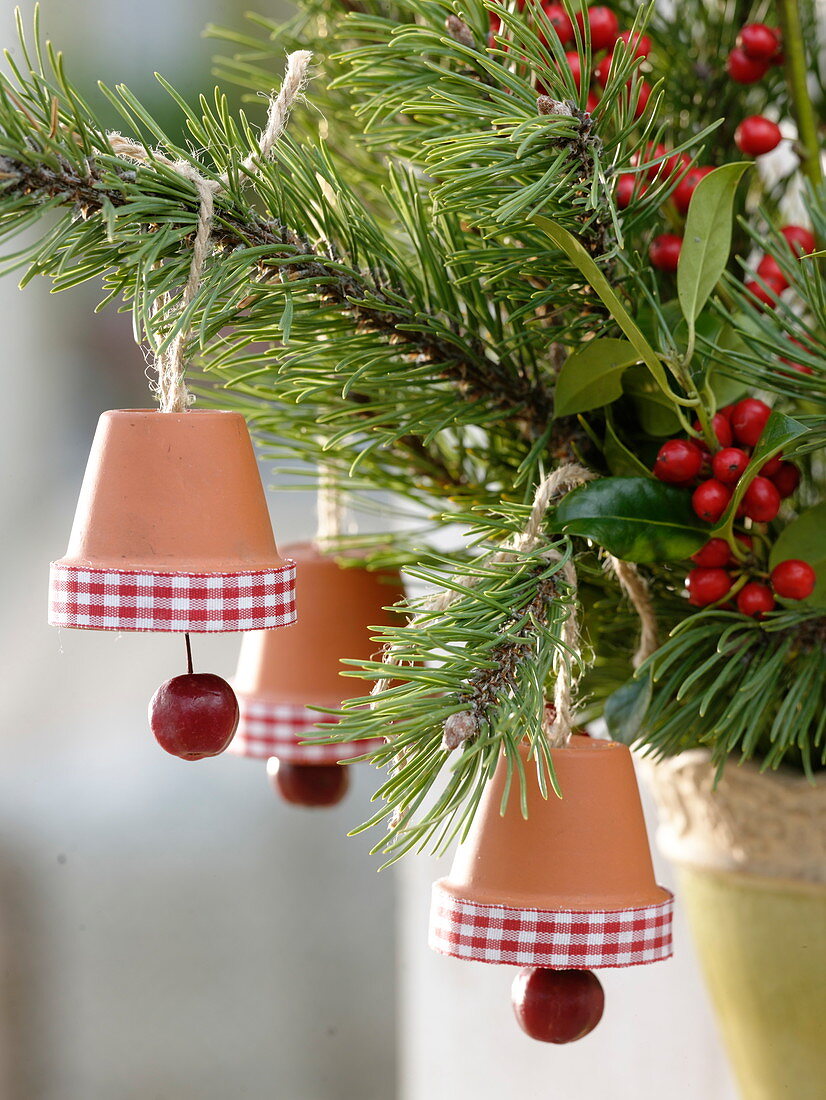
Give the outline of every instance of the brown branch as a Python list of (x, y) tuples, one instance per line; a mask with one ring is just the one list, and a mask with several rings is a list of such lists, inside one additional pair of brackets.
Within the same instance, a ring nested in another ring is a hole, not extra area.
[[(434, 366), (445, 380), (453, 383), (464, 401), (480, 401), (512, 418), (526, 438), (533, 439), (544, 430), (553, 414), (552, 394), (527, 376), (520, 366), (506, 366), (488, 357), (483, 342), (474, 334), (456, 329), (456, 336), (464, 343), (465, 354), (449, 340), (439, 335), (400, 330), (399, 324), (410, 319), (409, 299), (404, 289), (381, 285), (375, 278), (341, 271), (334, 257), (313, 246), (294, 231), (250, 212), (243, 217), (225, 208), (217, 212), (212, 234), (216, 246), (233, 252), (245, 248), (267, 248), (272, 254), (255, 259), (259, 268), (281, 268), (281, 261), (290, 258), (290, 279), (314, 282), (320, 300), (348, 312), (359, 331), (372, 332), (401, 347), (419, 362)], [(93, 162), (85, 176), (66, 159), (58, 159), (58, 168), (0, 157), (0, 177), (15, 181), (2, 188), (5, 196), (16, 193), (39, 201), (58, 200), (59, 205), (73, 207), (85, 218), (101, 212), (105, 201), (116, 207), (128, 202), (124, 189), (109, 185)], [(135, 183), (135, 170), (111, 171), (127, 186)]]

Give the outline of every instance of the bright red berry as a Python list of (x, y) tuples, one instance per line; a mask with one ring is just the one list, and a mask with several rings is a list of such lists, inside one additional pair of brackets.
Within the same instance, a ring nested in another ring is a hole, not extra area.
[(753, 540), (752, 536), (737, 531), (735, 534), (736, 539), (740, 542), (747, 548), (750, 553), (753, 549)]
[[(719, 411), (712, 417), (711, 424), (712, 431), (721, 447), (725, 448), (730, 446), (732, 442), (732, 433), (728, 417)], [(693, 424), (694, 429), (699, 432), (701, 428), (700, 420), (695, 420)]]
[(799, 600), (807, 599), (814, 590), (816, 579), (816, 572), (807, 562), (796, 559), (788, 559), (775, 566), (770, 575), (770, 580), (776, 594), (784, 598)]
[(699, 448), (691, 440), (674, 439), (666, 442), (661, 446), (654, 464), (653, 472), (658, 479), (671, 484), (683, 484), (690, 481), (699, 474), (702, 466), (703, 456)]
[(684, 215), (687, 213), (691, 199), (697, 186), (702, 179), (713, 170), (711, 166), (701, 167), (695, 167), (689, 169), (680, 181), (672, 194), (672, 198), (679, 212)]
[(771, 414), (771, 408), (761, 400), (754, 398), (746, 398), (735, 404), (732, 410), (731, 419), (731, 425), (733, 436), (738, 444), (748, 447), (754, 447), (757, 443)]
[(693, 606), (702, 607), (715, 603), (724, 598), (730, 590), (732, 585), (732, 580), (728, 573), (722, 568), (711, 568), (697, 567), (690, 571), (685, 581), (689, 594), (689, 601)]
[(775, 149), (782, 139), (782, 134), (778, 125), (774, 122), (760, 115), (756, 115), (745, 118), (735, 130), (734, 141), (741, 152), (748, 156), (761, 156)]
[(778, 472), (782, 463), (782, 451), (768, 460), (758, 471), (761, 476), (771, 478)]
[(600, 97), (592, 92), (589, 92), (586, 103), (586, 113), (592, 114), (598, 105)]
[(774, 483), (766, 477), (757, 476), (752, 480), (747, 489), (742, 500), (743, 514), (757, 522), (769, 522), (775, 518), (779, 510), (781, 501), (780, 493)]
[(627, 30), (620, 33), (616, 38), (622, 41), (628, 46), (633, 48), (633, 56), (636, 58), (647, 58), (651, 52), (652, 46), (651, 39), (646, 35)]
[(749, 582), (738, 593), (736, 601), (738, 610), (745, 615), (757, 618), (770, 611), (774, 608), (775, 604), (774, 596), (768, 587), (757, 582)]
[(719, 538), (712, 538), (698, 551), (690, 557), (698, 566), (710, 568), (723, 568), (731, 562), (731, 550), (725, 539)]
[(772, 255), (764, 255), (757, 267), (757, 275), (765, 281), (782, 284), (783, 287), (788, 286), (788, 281), (784, 273)]
[(745, 470), (749, 462), (749, 455), (740, 448), (726, 447), (716, 453), (712, 459), (712, 471), (715, 479), (727, 485), (733, 485), (737, 482)]
[[(804, 364), (782, 356), (780, 361), (789, 366), (799, 373), (809, 375), (813, 374), (813, 368), (807, 364)], [(808, 350), (802, 342), (791, 336), (788, 340), (808, 354)]]
[(627, 208), (634, 198), (640, 198), (647, 189), (647, 185), (640, 179), (639, 175), (631, 173), (625, 173), (618, 176), (615, 193), (617, 205), (621, 210)]
[(207, 673), (188, 673), (169, 680), (158, 688), (149, 705), (149, 723), (156, 740), (165, 751), (182, 759), (190, 761), (216, 755), (224, 751), (232, 739), (239, 721), (239, 709), (236, 697), (230, 685), (219, 676)]
[(786, 287), (785, 281), (780, 281), (772, 279), (764, 279), (765, 286), (754, 280), (749, 281), (744, 284), (744, 290), (759, 302), (763, 307), (772, 307), (776, 305), (777, 299)]
[[(550, 3), (544, 2), (542, 6), (544, 14), (553, 26), (562, 45), (567, 45), (574, 37), (573, 25), (563, 5), (559, 3)], [(547, 44), (543, 38), (543, 42)]]
[(528, 1036), (539, 1041), (561, 1044), (581, 1039), (596, 1027), (602, 1016), (604, 1005), (604, 993), (598, 978), (591, 971), (578, 969), (562, 970), (539, 968), (526, 968), (518, 973), (512, 985), (512, 1005), (519, 1025)]
[(604, 57), (594, 69), (594, 78), (603, 88), (607, 83), (609, 78), (611, 66), (613, 59), (613, 54), (609, 53)]
[(309, 808), (318, 808), (332, 806), (340, 802), (344, 797), (349, 787), (350, 777), (346, 766), (335, 764), (330, 765), (298, 764), (270, 758), (267, 763), (267, 772), (273, 789), (288, 803)]
[(692, 495), (692, 506), (697, 516), (709, 523), (716, 523), (726, 510), (731, 497), (731, 490), (717, 479), (708, 479), (697, 487)]
[(641, 81), (638, 86), (637, 91), (637, 99), (633, 115), (634, 119), (637, 120), (641, 118), (645, 111), (651, 94), (651, 86), (645, 81)]
[(772, 475), (771, 479), (777, 488), (782, 499), (785, 499), (793, 495), (799, 485), (800, 479), (800, 472), (797, 466), (789, 462), (782, 462), (777, 472)]
[(781, 233), (788, 243), (791, 248), (798, 256), (810, 253), (816, 251), (816, 241), (814, 236), (809, 230), (801, 226), (791, 225), (782, 228)]
[(649, 249), (649, 258), (652, 266), (660, 270), (671, 272), (676, 272), (678, 264), (683, 238), (675, 234), (660, 234), (652, 240)]
[(582, 72), (581, 61), (579, 55), (576, 51), (570, 51), (565, 53), (565, 59), (572, 76), (575, 85), (578, 91), (581, 90), (582, 76)]
[(777, 32), (765, 24), (761, 23), (746, 24), (737, 36), (736, 46), (744, 52), (749, 59), (758, 62), (771, 63), (780, 50), (780, 38)]
[(747, 55), (743, 49), (735, 48), (729, 54), (726, 63), (726, 69), (730, 78), (737, 83), (745, 85), (758, 82), (766, 73), (771, 65), (767, 62), (755, 61)]
[[(587, 12), (591, 41), (591, 48), (593, 53), (606, 49), (610, 49), (614, 44), (618, 36), (619, 28), (618, 18), (610, 8), (601, 5), (597, 5), (589, 8)], [(582, 30), (584, 25), (583, 13), (577, 13), (576, 20)]]

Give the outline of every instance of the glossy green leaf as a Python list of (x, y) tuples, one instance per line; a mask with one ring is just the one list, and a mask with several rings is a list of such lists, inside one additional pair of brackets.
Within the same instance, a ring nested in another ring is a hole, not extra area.
[(658, 438), (670, 437), (680, 432), (682, 427), (673, 404), (665, 394), (657, 388), (645, 369), (631, 366), (624, 374), (622, 380), (624, 392), (633, 400), (642, 429), (648, 435)]
[(626, 368), (639, 360), (639, 355), (627, 340), (605, 338), (588, 341), (581, 350), (569, 356), (563, 365), (557, 377), (554, 400), (555, 412), (559, 417), (588, 411), (611, 403), (622, 395), (622, 375)]
[(606, 421), (605, 435), (602, 449), (606, 464), (611, 473), (617, 476), (654, 476), (643, 463), (622, 441), (617, 434), (610, 417)]
[(790, 559), (799, 559), (805, 561), (813, 567), (817, 576), (815, 589), (811, 596), (801, 603), (808, 606), (826, 607), (826, 502), (821, 502), (803, 513), (780, 533), (771, 550), (769, 564), (772, 569), (781, 562)]
[(640, 737), (644, 719), (652, 696), (652, 681), (650, 673), (646, 673), (637, 678), (630, 679), (607, 698), (604, 705), (603, 716), (612, 739), (628, 745), (632, 744)]
[(689, 206), (677, 273), (678, 298), (684, 317), (693, 325), (726, 267), (731, 246), (734, 198), (740, 179), (751, 166), (750, 162), (736, 162), (718, 167), (702, 179), (695, 190)]
[(627, 561), (646, 563), (683, 560), (700, 548), (709, 537), (709, 529), (698, 520), (691, 507), (690, 493), (653, 479), (638, 477), (611, 477), (590, 483), (568, 494), (557, 508), (554, 521), (555, 528), (568, 534), (588, 537), (613, 554)]

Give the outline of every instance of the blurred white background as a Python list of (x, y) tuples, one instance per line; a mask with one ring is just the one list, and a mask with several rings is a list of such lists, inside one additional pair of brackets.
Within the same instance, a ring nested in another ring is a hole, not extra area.
[[(0, 405), (3, 525), (0, 708), (4, 749), (0, 775), (0, 1100), (481, 1100), (515, 1096), (575, 1100), (732, 1100), (733, 1094), (681, 919), (674, 962), (606, 974), (607, 1012), (598, 1030), (582, 1043), (559, 1049), (530, 1042), (517, 1029), (509, 1006), (510, 969), (462, 963), (432, 955), (425, 945), (430, 882), (447, 866), (423, 857), (377, 877), (367, 838), (346, 839), (346, 830), (366, 816), (374, 776), (360, 766), (347, 801), (333, 811), (307, 813), (284, 807), (268, 790), (262, 765), (227, 757), (192, 765), (165, 756), (146, 727), (146, 704), (159, 682), (182, 671), (182, 640), (175, 636), (55, 631), (45, 625), (47, 562), (63, 553), (95, 419), (106, 408), (149, 404), (141, 354), (132, 346), (128, 321), (112, 312), (94, 317), (94, 287), (51, 298), (44, 282), (18, 293), (13, 278), (0, 282), (0, 313), (5, 349), (5, 401)], [(69, 67), (91, 92), (95, 79), (125, 83), (159, 103), (151, 73), (157, 68), (183, 89), (208, 87), (211, 44), (198, 37), (204, 22), (240, 23), (244, 3), (143, 0), (42, 0), (43, 28), (68, 55)], [(302, 494), (271, 495), (275, 533), (282, 544), (313, 533), (313, 502)], [(239, 639), (227, 636), (194, 640), (197, 666), (231, 676)], [(4, 0), (0, 10), (0, 44), (14, 46), (13, 7)], [(670, 870), (662, 866), (659, 880), (671, 885)], [(270, 16), (285, 5), (261, 5)]]

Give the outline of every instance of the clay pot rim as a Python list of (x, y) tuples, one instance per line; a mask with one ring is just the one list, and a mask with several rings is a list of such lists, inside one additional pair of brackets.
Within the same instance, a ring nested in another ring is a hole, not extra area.
[(188, 417), (193, 414), (204, 417), (212, 417), (216, 416), (225, 417), (239, 417), (244, 420), (243, 414), (235, 410), (223, 409), (189, 409), (179, 412), (165, 412), (158, 408), (127, 408), (121, 409), (108, 410), (100, 415), (110, 417), (141, 416), (154, 416), (158, 415), (167, 419)]

